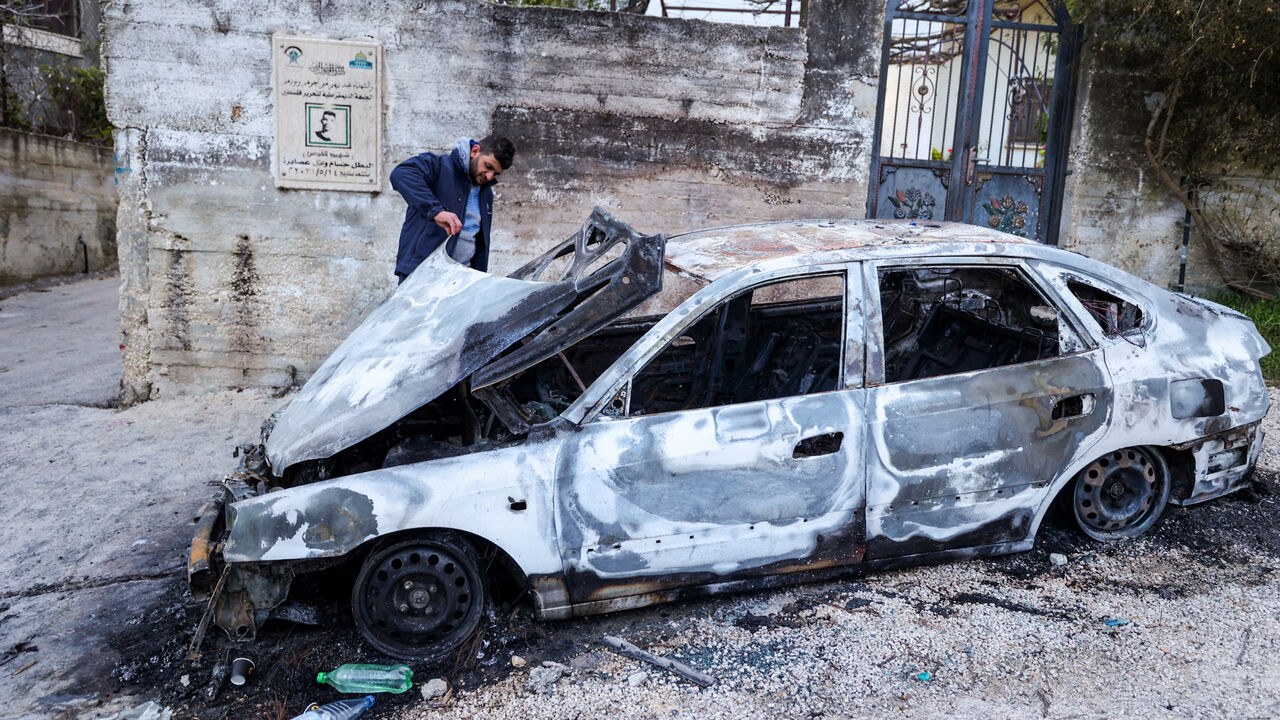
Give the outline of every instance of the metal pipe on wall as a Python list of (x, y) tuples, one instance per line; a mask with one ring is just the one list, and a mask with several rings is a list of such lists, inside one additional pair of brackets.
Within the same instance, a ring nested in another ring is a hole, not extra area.
[[(1184, 219), (1182, 223), (1182, 243), (1180, 257), (1180, 264), (1178, 282), (1178, 292), (1185, 292), (1185, 279), (1188, 256), (1190, 230), (1192, 222), (1191, 214), (1189, 209), (1184, 210)], [(1188, 191), (1188, 196), (1194, 203), (1194, 188)]]

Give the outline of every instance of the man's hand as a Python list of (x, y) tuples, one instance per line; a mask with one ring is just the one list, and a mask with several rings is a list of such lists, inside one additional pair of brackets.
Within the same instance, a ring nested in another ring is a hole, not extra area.
[(462, 229), (463, 225), (457, 215), (448, 211), (442, 211), (434, 217), (434, 222), (445, 230), (451, 235), (459, 233)]

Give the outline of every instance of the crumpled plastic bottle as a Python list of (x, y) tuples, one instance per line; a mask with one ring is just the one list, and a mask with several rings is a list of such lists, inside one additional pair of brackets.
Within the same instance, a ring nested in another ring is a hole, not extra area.
[(363, 714), (366, 710), (374, 705), (375, 699), (372, 695), (359, 699), (350, 699), (338, 701), (321, 706), (313, 705), (303, 713), (290, 720), (353, 720)]
[(378, 692), (403, 693), (412, 686), (412, 670), (406, 665), (389, 666), (370, 664), (345, 664), (328, 673), (318, 673), (317, 682), (330, 685), (341, 693), (371, 693)]

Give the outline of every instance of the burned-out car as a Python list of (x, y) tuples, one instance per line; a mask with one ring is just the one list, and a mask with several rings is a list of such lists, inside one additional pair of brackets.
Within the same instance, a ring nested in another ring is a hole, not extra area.
[(573, 238), (506, 278), (480, 273), (437, 253), (428, 260), (336, 350), (247, 452), (219, 498), (201, 513), (189, 566), (192, 589), (209, 603), (212, 619), (234, 637), (248, 639), (286, 598), (296, 575), (346, 562), (357, 568), (351, 598), (354, 621), (373, 647), (404, 658), (439, 658), (460, 645), (480, 624), (491, 589), (501, 584), (529, 592), (537, 618), (554, 619), (639, 607), (668, 600), (829, 577), (849, 570), (1028, 550), (1050, 505), (1060, 502), (1088, 536), (1107, 541), (1150, 529), (1168, 503), (1190, 504), (1221, 496), (1246, 484), (1262, 440), (1258, 426), (1270, 403), (1258, 360), (1271, 351), (1248, 318), (1219, 305), (1161, 289), (1087, 257), (969, 225), (871, 221), (786, 222), (713, 229), (673, 237), (643, 236), (599, 209)]

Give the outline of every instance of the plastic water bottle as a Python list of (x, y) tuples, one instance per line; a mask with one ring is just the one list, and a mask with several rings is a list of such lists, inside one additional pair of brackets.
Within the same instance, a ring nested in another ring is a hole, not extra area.
[(343, 700), (320, 706), (313, 705), (300, 715), (296, 716), (291, 720), (353, 720), (363, 714), (368, 708), (373, 706), (375, 700), (373, 696), (365, 696), (364, 698)]
[(329, 685), (340, 692), (349, 693), (363, 693), (380, 692), (403, 693), (412, 686), (412, 671), (408, 666), (402, 665), (389, 666), (369, 664), (344, 664), (329, 673), (318, 673), (317, 682)]

